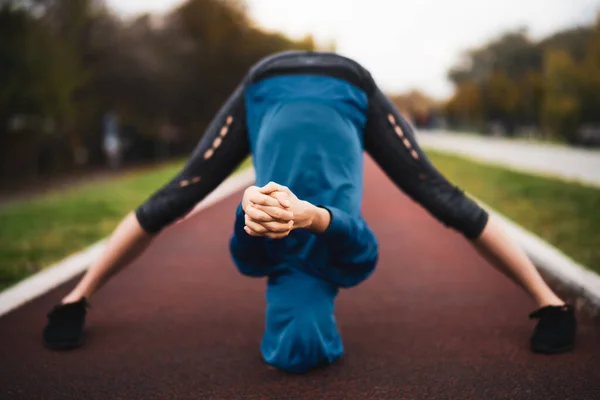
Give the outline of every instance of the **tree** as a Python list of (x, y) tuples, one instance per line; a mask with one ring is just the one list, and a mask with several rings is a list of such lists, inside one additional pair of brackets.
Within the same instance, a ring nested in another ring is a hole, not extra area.
[[(460, 125), (480, 125), (491, 122), (501, 122), (510, 132), (521, 125), (532, 126), (542, 126), (552, 135), (572, 142), (576, 142), (577, 132), (582, 124), (600, 124), (600, 14), (597, 23), (593, 26), (580, 27), (557, 32), (537, 42), (530, 39), (525, 29), (508, 32), (480, 47), (467, 51), (459, 63), (449, 70), (448, 77), (454, 84), (455, 91), (446, 108), (451, 124)], [(475, 107), (469, 99), (475, 98), (476, 87), (479, 94), (480, 109), (478, 113), (473, 112)]]
[(542, 111), (542, 120), (545, 128), (554, 135), (565, 139), (570, 142), (574, 142), (576, 138), (576, 131), (580, 121), (580, 103), (577, 91), (578, 87), (576, 65), (572, 58), (566, 51), (556, 50), (549, 50), (545, 56), (545, 90), (544, 88), (545, 96)]
[(250, 66), (266, 55), (288, 49), (315, 49), (315, 44), (311, 35), (296, 42), (278, 33), (263, 31), (252, 25), (243, 1), (239, 0), (187, 0), (165, 15), (141, 15), (125, 21), (111, 14), (102, 0), (0, 0), (0, 110), (0, 178), (14, 177), (26, 169), (14, 165), (35, 166), (43, 150), (47, 162), (41, 170), (47, 171), (59, 165), (67, 169), (82, 146), (87, 148), (92, 164), (103, 161), (101, 146), (101, 120), (107, 111), (115, 112), (127, 132), (134, 132), (139, 143), (160, 143), (166, 131), (177, 131), (180, 139), (179, 154), (190, 152), (216, 110), (240, 81)]
[(478, 84), (474, 82), (464, 81), (456, 87), (454, 95), (449, 101), (446, 107), (449, 119), (455, 125), (463, 127), (482, 124), (483, 116), (482, 97)]
[(480, 86), (483, 108), (483, 112), (485, 119), (502, 123), (510, 133), (514, 127), (516, 113), (519, 100), (519, 91), (516, 83), (511, 80), (506, 73), (499, 71), (493, 71), (485, 78)]
[(587, 42), (587, 52), (580, 65), (577, 78), (579, 85), (580, 105), (581, 119), (583, 123), (596, 124), (600, 124), (600, 16), (596, 23), (593, 33)]
[(512, 79), (532, 70), (540, 70), (542, 56), (540, 51), (529, 38), (526, 29), (521, 29), (506, 33), (482, 47), (467, 51), (459, 64), (450, 69), (448, 77), (455, 85), (465, 81), (481, 82), (493, 72), (501, 71)]
[(0, 123), (0, 155), (3, 159), (2, 171), (10, 171), (12, 161), (22, 162), (28, 160), (28, 165), (21, 165), (22, 173), (35, 174), (36, 165), (33, 161), (47, 139), (60, 137), (63, 128), (72, 118), (75, 112), (71, 98), (84, 77), (79, 73), (77, 55), (47, 26), (35, 18), (25, 9), (4, 7), (0, 12), (0, 53), (6, 62), (0, 74)]
[(540, 117), (543, 99), (544, 99), (544, 78), (541, 72), (535, 71), (530, 71), (517, 79), (516, 85), (518, 101), (516, 118), (518, 123), (528, 125), (540, 126)]

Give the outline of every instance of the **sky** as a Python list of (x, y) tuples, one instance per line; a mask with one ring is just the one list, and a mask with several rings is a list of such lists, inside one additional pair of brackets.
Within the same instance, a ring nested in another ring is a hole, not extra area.
[[(402, 92), (417, 88), (437, 98), (444, 98), (451, 94), (452, 86), (446, 77), (447, 70), (458, 61), (462, 52), (470, 48), (479, 46), (507, 30), (526, 26), (533, 37), (538, 38), (564, 28), (594, 22), (596, 13), (600, 10), (600, 0), (412, 0), (246, 0), (250, 15), (257, 24), (267, 30), (280, 31), (294, 38), (299, 38), (311, 32), (318, 43), (336, 42), (338, 53), (354, 59), (370, 70), (379, 85), (387, 92)], [(126, 17), (142, 12), (166, 12), (181, 1), (175, 0), (107, 0), (112, 9)]]

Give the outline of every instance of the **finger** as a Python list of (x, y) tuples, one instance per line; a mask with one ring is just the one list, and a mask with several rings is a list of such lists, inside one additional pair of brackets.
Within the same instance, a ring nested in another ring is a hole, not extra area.
[[(248, 215), (253, 221), (261, 223), (264, 222), (268, 222), (276, 220), (272, 216), (258, 208), (263, 206), (253, 205), (249, 205), (246, 209), (246, 215)], [(271, 207), (267, 207), (265, 208), (269, 208)]]
[(277, 222), (273, 221), (275, 222), (267, 222), (260, 225), (262, 225), (266, 227), (268, 231), (274, 233), (278, 233), (289, 232), (293, 227), (293, 221), (285, 222)]
[(264, 235), (255, 232), (251, 230), (248, 226), (244, 226), (244, 229), (247, 234), (251, 236), (258, 237), (262, 236)]
[(246, 213), (245, 220), (245, 224), (251, 229), (257, 233), (261, 234), (272, 233), (280, 233), (288, 231), (292, 229), (293, 225), (293, 221), (285, 222), (279, 222), (275, 221), (271, 222), (259, 222), (254, 220)]
[[(293, 220), (294, 216), (293, 212), (289, 210), (284, 209), (280, 207), (276, 207), (257, 205), (252, 205), (252, 207), (248, 207), (248, 211), (252, 212), (250, 215), (254, 220), (268, 222), (274, 220), (287, 222)], [(269, 219), (260, 220), (258, 216), (260, 214), (266, 214)]]
[(280, 206), (280, 202), (276, 199), (270, 196), (262, 194), (263, 193), (253, 193), (248, 197), (248, 201), (253, 204), (260, 205), (276, 207)]
[(252, 230), (254, 232), (260, 235), (261, 235), (267, 232), (267, 228), (260, 224), (250, 219), (250, 218), (247, 214), (245, 217), (245, 226)]
[(290, 231), (286, 231), (288, 232), (278, 233), (267, 233), (266, 236), (272, 239), (280, 239), (284, 238), (288, 236)]
[(289, 189), (285, 186), (276, 183), (271, 181), (266, 185), (261, 188), (257, 189), (262, 193), (265, 194), (269, 194), (276, 191), (280, 191), (285, 193), (289, 192)]
[(245, 217), (245, 224), (253, 230), (258, 233), (264, 234), (270, 232), (275, 233), (279, 233), (291, 230), (293, 227), (293, 221), (278, 221), (262, 222), (252, 219), (250, 215), (246, 214)]
[(282, 206), (287, 208), (291, 207), (291, 205), (290, 196), (286, 193), (280, 191), (276, 191), (271, 193), (270, 196), (276, 198), (281, 205)]
[(273, 222), (259, 222), (251, 220), (250, 221), (259, 225), (265, 229), (265, 233), (282, 233), (291, 230), (293, 226), (293, 221), (285, 222), (271, 221)]

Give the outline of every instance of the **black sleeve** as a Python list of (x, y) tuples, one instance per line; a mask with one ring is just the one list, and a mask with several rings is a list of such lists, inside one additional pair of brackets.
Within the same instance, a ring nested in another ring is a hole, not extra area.
[(369, 100), (368, 116), (364, 141), (366, 151), (398, 188), (423, 207), (434, 217), (443, 224), (460, 232), (469, 239), (474, 239), (480, 236), (488, 220), (488, 213), (451, 183), (433, 166), (417, 143), (412, 127), (402, 116), (379, 88), (375, 89)]
[(144, 230), (153, 235), (185, 215), (199, 202), (209, 194), (233, 172), (250, 153), (247, 131), (244, 94), (246, 82), (242, 82), (221, 108), (209, 125), (196, 148), (184, 167), (178, 175), (156, 192), (140, 206), (136, 210), (137, 219)]

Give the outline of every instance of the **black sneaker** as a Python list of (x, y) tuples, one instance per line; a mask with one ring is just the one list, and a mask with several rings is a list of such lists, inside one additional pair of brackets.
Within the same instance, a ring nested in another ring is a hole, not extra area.
[(539, 319), (530, 341), (531, 350), (536, 353), (554, 354), (572, 350), (574, 346), (577, 324), (573, 307), (569, 305), (561, 306), (548, 306), (541, 308), (530, 314), (530, 319)]
[(77, 302), (57, 305), (48, 313), (48, 323), (44, 329), (43, 335), (46, 346), (53, 349), (68, 349), (78, 347), (83, 343), (83, 330), (87, 309), (89, 306), (86, 298), (83, 298)]

